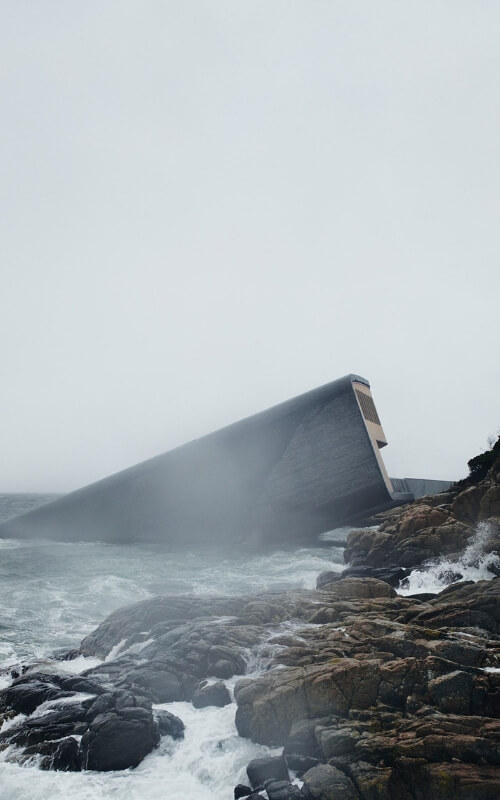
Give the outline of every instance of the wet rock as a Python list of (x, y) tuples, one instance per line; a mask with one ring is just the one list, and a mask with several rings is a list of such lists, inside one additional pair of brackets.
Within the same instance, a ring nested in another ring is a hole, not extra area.
[(324, 585), (323, 590), (328, 592), (329, 595), (339, 599), (363, 599), (383, 597), (392, 597), (396, 596), (396, 592), (386, 583), (382, 581), (367, 577), (363, 578), (350, 577), (333, 583)]
[(210, 674), (218, 678), (225, 679), (229, 679), (235, 674), (241, 674), (244, 670), (239, 668), (235, 669), (234, 662), (227, 659), (219, 659), (210, 665)]
[(72, 736), (57, 743), (57, 746), (48, 764), (48, 768), (58, 771), (79, 771), (81, 768), (81, 761), (78, 743)]
[(398, 587), (400, 583), (408, 574), (409, 570), (401, 567), (380, 568), (360, 565), (361, 566), (349, 567), (342, 572), (340, 578), (344, 579), (348, 577), (356, 577), (361, 578), (370, 577), (386, 583), (393, 587)]
[(81, 761), (78, 742), (72, 736), (64, 739), (55, 741), (43, 741), (36, 745), (31, 745), (25, 748), (23, 753), (23, 757), (28, 758), (35, 756), (40, 756), (40, 768), (44, 770), (67, 771), (81, 771)]
[(154, 719), (158, 727), (161, 736), (170, 736), (174, 739), (181, 739), (184, 737), (185, 727), (183, 722), (180, 718), (164, 709), (156, 709), (154, 712)]
[(72, 692), (63, 690), (51, 680), (52, 676), (47, 676), (40, 674), (32, 674), (28, 676), (20, 678), (0, 694), (0, 702), (3, 708), (11, 709), (17, 713), (30, 714), (42, 703), (53, 699), (71, 696)]
[(437, 593), (431, 592), (422, 592), (414, 594), (408, 595), (406, 596), (412, 599), (418, 602), (426, 602), (433, 599), (437, 597)]
[(222, 707), (231, 703), (231, 698), (227, 687), (220, 681), (210, 684), (200, 685), (193, 696), (192, 701), (195, 708), (204, 708), (210, 706)]
[(239, 798), (246, 797), (252, 793), (252, 788), (242, 784), (238, 784), (234, 789), (234, 800), (239, 800)]
[(123, 686), (138, 687), (149, 695), (155, 703), (165, 703), (186, 700), (190, 699), (195, 681), (194, 676), (179, 674), (175, 667), (157, 661), (153, 661), (146, 664), (138, 666), (134, 669), (126, 673), (120, 681)]
[(416, 504), (409, 507), (394, 520), (389, 523), (384, 523), (378, 531), (368, 530), (354, 531), (349, 534), (344, 555), (345, 560), (356, 566), (367, 566), (387, 569), (388, 567), (407, 568), (414, 568), (433, 558), (461, 551), (474, 531), (470, 525), (456, 519), (446, 511), (426, 505)]
[[(158, 726), (154, 720), (150, 703), (146, 698), (127, 692), (106, 692), (102, 687), (98, 687), (99, 694), (77, 703), (68, 702), (68, 697), (75, 693), (66, 691), (60, 687), (84, 686), (88, 689), (96, 687), (89, 681), (81, 681), (75, 676), (51, 676), (51, 685), (41, 681), (39, 674), (33, 680), (14, 685), (2, 693), (2, 702), (18, 706), (20, 695), (25, 706), (32, 710), (29, 715), (0, 734), (0, 745), (15, 745), (22, 750), (22, 758), (37, 754), (42, 757), (41, 765), (45, 769), (72, 771), (82, 769), (122, 769), (137, 765), (148, 752), (158, 743), (160, 735)], [(50, 709), (44, 713), (34, 713), (35, 698), (38, 704), (51, 700)], [(36, 691), (29, 696), (29, 707), (25, 702), (25, 691), (34, 686)], [(38, 690), (43, 682), (43, 690)]]
[(152, 713), (142, 708), (134, 707), (121, 710), (119, 714), (109, 711), (95, 717), (81, 740), (81, 753), (83, 769), (106, 771), (127, 769), (138, 765), (146, 755), (150, 753), (159, 743), (160, 735), (158, 727), (154, 721)]
[(318, 575), (316, 582), (316, 588), (321, 589), (330, 584), (336, 582), (340, 579), (341, 573), (337, 572), (329, 571), (324, 571)]
[(314, 757), (306, 756), (295, 753), (290, 753), (285, 756), (285, 760), (288, 768), (296, 773), (300, 777), (307, 771), (320, 763), (319, 759)]
[(304, 800), (304, 796), (296, 785), (291, 784), (289, 781), (267, 781), (265, 785), (266, 792), (269, 800)]
[(47, 741), (59, 740), (71, 735), (81, 735), (87, 730), (86, 711), (80, 706), (63, 711), (32, 717), (24, 720), (0, 734), (0, 743), (13, 744), (19, 747), (30, 746), (35, 746)]
[(267, 757), (254, 759), (247, 766), (247, 774), (251, 785), (253, 789), (259, 791), (263, 789), (267, 781), (282, 781), (289, 782), (288, 770), (284, 758), (280, 756), (278, 757)]
[(350, 800), (359, 800), (359, 795), (352, 781), (341, 771), (335, 767), (328, 764), (321, 764), (306, 772), (303, 776), (305, 795), (312, 800)]
[(7, 688), (0, 693), (0, 708), (13, 710), (17, 713), (30, 714), (40, 705), (45, 702), (67, 698), (78, 692), (93, 694), (100, 694), (105, 690), (96, 682), (77, 676), (61, 676), (50, 673), (29, 672), (16, 680)]
[[(457, 578), (455, 583), (451, 583), (435, 595), (440, 597), (440, 602), (445, 595), (447, 596), (464, 586), (473, 585), (474, 581), (463, 581), (459, 579), (463, 576), (459, 573), (455, 573), (453, 577)], [(442, 579), (442, 573), (437, 576)]]

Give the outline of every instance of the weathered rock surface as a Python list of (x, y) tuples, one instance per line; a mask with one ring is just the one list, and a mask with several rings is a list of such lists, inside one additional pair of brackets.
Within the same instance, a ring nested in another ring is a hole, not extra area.
[[(500, 674), (492, 670), (500, 664), (500, 579), (455, 585), (428, 601), (399, 596), (389, 584), (374, 578), (349, 577), (324, 585), (320, 591), (269, 592), (258, 597), (226, 598), (171, 597), (146, 601), (110, 617), (82, 646), (84, 652), (116, 653), (115, 658), (78, 677), (29, 672), (0, 694), (3, 711), (29, 715), (0, 736), (0, 744), (16, 744), (25, 757), (38, 754), (45, 769), (118, 769), (134, 766), (157, 745), (160, 735), (183, 736), (182, 721), (151, 705), (167, 698), (194, 699), (217, 694), (217, 702), (228, 701), (227, 688), (216, 676), (223, 662), (232, 673), (244, 674), (246, 661), (257, 649), (269, 668), (257, 678), (242, 677), (235, 686), (237, 731), (257, 742), (283, 747), (283, 756), (272, 764), (271, 773), (257, 778), (250, 769), (249, 778), (253, 791), (263, 784), (274, 800), (299, 800), (300, 790), (290, 783), (289, 768), (305, 778), (301, 796), (374, 798), (444, 800), (478, 786), (486, 799), (491, 788), (493, 771), (500, 766)], [(445, 786), (440, 773), (454, 774)], [(421, 794), (411, 794), (415, 780), (421, 788)], [(160, 608), (167, 609), (167, 621), (161, 619)]]
[(391, 567), (414, 568), (440, 556), (457, 554), (463, 550), (473, 535), (477, 522), (489, 522), (492, 540), (488, 546), (488, 552), (500, 554), (500, 457), (493, 464), (484, 479), (473, 485), (431, 498), (422, 498), (408, 506), (384, 512), (370, 522), (380, 524), (377, 530), (363, 528), (351, 532), (348, 536), (344, 555), (351, 568), (368, 567), (386, 570)]
[[(291, 642), (285, 637), (276, 637), (283, 647), (276, 656), (276, 662), (288, 666), (253, 679), (242, 678), (235, 686), (237, 706), (236, 722), (239, 733), (259, 743), (283, 747), (287, 765), (304, 776), (304, 796), (318, 798), (352, 797), (359, 798), (444, 800), (467, 797), (481, 785), (479, 797), (495, 798), (500, 774), (500, 673), (493, 671), (500, 660), (500, 579), (454, 587), (428, 602), (397, 596), (374, 597), (368, 589), (355, 593), (354, 582), (346, 592), (347, 601), (331, 590), (343, 582), (336, 582), (317, 593), (323, 603), (311, 618), (318, 624), (296, 631), (301, 641)], [(453, 776), (445, 782), (443, 774)]]

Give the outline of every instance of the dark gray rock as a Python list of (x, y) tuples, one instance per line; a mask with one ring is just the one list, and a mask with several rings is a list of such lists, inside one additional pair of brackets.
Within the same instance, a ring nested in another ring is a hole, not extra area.
[(66, 771), (80, 771), (81, 767), (81, 762), (78, 742), (72, 736), (61, 740), (53, 741), (45, 741), (41, 742), (37, 745), (32, 745), (25, 748), (23, 756), (28, 757), (37, 756), (41, 756), (40, 766), (43, 770)]
[(154, 710), (154, 718), (158, 726), (161, 736), (168, 735), (175, 739), (182, 739), (184, 736), (185, 727), (183, 722), (180, 718), (166, 710), (160, 709)]
[(267, 781), (265, 785), (266, 792), (269, 800), (305, 800), (299, 788), (288, 781)]
[(291, 753), (285, 756), (286, 763), (289, 769), (294, 771), (300, 777), (307, 771), (320, 763), (319, 759), (309, 756), (300, 755), (300, 754)]
[(149, 662), (134, 669), (126, 674), (123, 683), (128, 686), (146, 691), (155, 703), (163, 703), (188, 700), (190, 696), (190, 692), (186, 685), (185, 677), (179, 674), (175, 668), (169, 668), (163, 664), (155, 662)]
[(192, 701), (195, 708), (202, 708), (210, 706), (222, 707), (231, 703), (231, 698), (227, 687), (220, 681), (215, 683), (202, 685), (198, 688), (193, 696)]
[(389, 584), (391, 587), (398, 587), (400, 583), (408, 574), (410, 570), (400, 567), (390, 567), (386, 568), (380, 567), (371, 567), (364, 564), (359, 566), (352, 566), (345, 569), (341, 574), (340, 580), (350, 577), (366, 578), (371, 577)]
[(92, 722), (82, 738), (81, 745), (82, 769), (106, 771), (126, 769), (131, 767), (135, 767), (158, 745), (160, 738), (160, 733), (151, 713), (145, 709), (136, 707), (122, 710), (120, 714), (109, 711), (96, 717)]
[(52, 681), (50, 676), (31, 674), (31, 675), (20, 678), (0, 694), (0, 702), (2, 707), (24, 714), (30, 714), (42, 703), (53, 699), (71, 696), (71, 691), (64, 691)]
[(234, 800), (238, 800), (243, 797), (247, 797), (252, 794), (252, 788), (242, 784), (238, 784), (234, 789)]
[(247, 767), (247, 774), (251, 785), (253, 789), (260, 790), (264, 788), (266, 781), (282, 781), (289, 782), (289, 777), (288, 770), (283, 756), (277, 757), (267, 757), (255, 759), (250, 762)]
[(320, 764), (304, 774), (303, 778), (305, 787), (307, 791), (307, 795), (314, 800), (359, 800), (359, 795), (352, 781), (341, 771), (335, 767), (328, 764)]

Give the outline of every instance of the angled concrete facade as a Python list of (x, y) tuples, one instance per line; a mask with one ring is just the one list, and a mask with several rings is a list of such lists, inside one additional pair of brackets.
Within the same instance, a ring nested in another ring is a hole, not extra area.
[(379, 452), (386, 442), (366, 378), (351, 374), (295, 398), (83, 488), (0, 526), (0, 537), (41, 537), (66, 541), (97, 540), (112, 542), (158, 541), (176, 547), (220, 543), (279, 543), (310, 539), (342, 523), (393, 505), (393, 490)]

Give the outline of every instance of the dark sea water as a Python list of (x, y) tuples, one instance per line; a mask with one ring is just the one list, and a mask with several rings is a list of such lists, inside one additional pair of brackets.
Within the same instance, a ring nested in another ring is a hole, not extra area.
[[(162, 593), (231, 594), (258, 593), (271, 588), (314, 588), (317, 574), (326, 569), (342, 570), (342, 549), (324, 541), (315, 546), (252, 555), (226, 552), (170, 553), (154, 545), (110, 545), (99, 543), (64, 544), (46, 541), (0, 540), (0, 668), (27, 661), (48, 659), (63, 650), (77, 648), (82, 638), (100, 623), (105, 616), (118, 607)], [(198, 800), (232, 800), (233, 785), (245, 778), (244, 769), (251, 757), (268, 750), (239, 738), (234, 727), (235, 706), (196, 710), (186, 702), (166, 705), (188, 725), (185, 741), (173, 745), (164, 739), (160, 749), (146, 758), (138, 769), (119, 773), (43, 773), (35, 764), (19, 766), (13, 753), (0, 753), (0, 799), (5, 800), (68, 800), (99, 800), (107, 798), (134, 800), (185, 800), (186, 796)], [(23, 506), (22, 496), (0, 495), (0, 514)], [(83, 670), (96, 661), (80, 659), (76, 662), (60, 662), (59, 669)], [(34, 507), (36, 496), (26, 495), (25, 510)], [(337, 539), (345, 532), (336, 531), (330, 537)]]
[(14, 494), (0, 493), (0, 523), (50, 502), (58, 498), (61, 495), (53, 494), (18, 493)]

